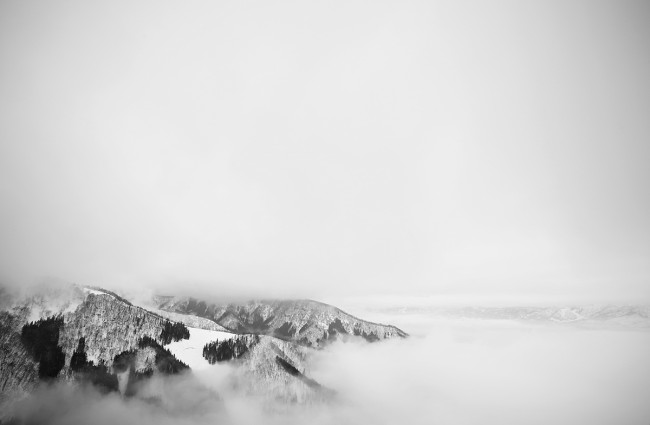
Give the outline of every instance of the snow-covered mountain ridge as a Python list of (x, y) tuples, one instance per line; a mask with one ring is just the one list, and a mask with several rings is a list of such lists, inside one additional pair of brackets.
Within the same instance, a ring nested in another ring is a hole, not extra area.
[(298, 343), (305, 346), (318, 348), (340, 335), (358, 336), (372, 342), (390, 338), (404, 338), (408, 334), (394, 326), (364, 321), (333, 306), (310, 300), (261, 300), (238, 304), (232, 303), (222, 305), (218, 304), (211, 304), (191, 298), (181, 298), (162, 296), (154, 298), (155, 304), (161, 310), (207, 318), (229, 330), (236, 333), (252, 333), (273, 336), (277, 338)]
[[(102, 391), (118, 391), (124, 395), (135, 395), (140, 384), (154, 375), (179, 373), (191, 366), (195, 377), (204, 369), (220, 366), (209, 361), (204, 348), (209, 344), (217, 344), (225, 350), (232, 346), (240, 347), (237, 356), (220, 356), (217, 362), (226, 362), (233, 367), (231, 386), (248, 394), (283, 402), (311, 403), (330, 398), (334, 393), (309, 377), (309, 359), (314, 350), (342, 335), (360, 337), (370, 341), (407, 336), (404, 332), (392, 326), (366, 322), (331, 306), (313, 301), (297, 301), (251, 302), (246, 304), (208, 307), (203, 312), (198, 302), (172, 302), (169, 298), (157, 308), (134, 304), (118, 294), (99, 288), (73, 285), (26, 294), (16, 295), (3, 291), (0, 298), (0, 406), (34, 390), (43, 381), (88, 382), (102, 387)], [(218, 313), (218, 321), (205, 312)]]
[[(116, 376), (121, 372), (154, 372), (166, 355), (162, 350), (162, 336), (167, 320), (161, 316), (134, 305), (118, 296), (103, 291), (75, 286), (70, 286), (30, 295), (4, 300), (4, 310), (1, 314), (2, 337), (0, 341), (0, 379), (2, 396), (12, 392), (31, 391), (43, 377), (43, 354), (38, 354), (44, 350), (49, 353), (46, 357), (58, 359), (49, 365), (54, 372), (48, 375), (48, 379), (55, 378), (73, 379), (82, 376), (95, 378), (99, 375)], [(119, 372), (115, 366), (121, 355), (121, 360), (130, 359)], [(53, 345), (46, 348), (40, 338), (54, 338)], [(73, 359), (76, 352), (82, 360), (77, 371)], [(40, 346), (30, 352), (29, 342)], [(143, 340), (151, 342), (142, 344)]]

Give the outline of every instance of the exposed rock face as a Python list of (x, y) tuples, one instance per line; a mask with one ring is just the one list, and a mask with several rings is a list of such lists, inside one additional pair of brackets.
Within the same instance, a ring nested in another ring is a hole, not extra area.
[(238, 333), (253, 333), (274, 336), (281, 339), (295, 342), (310, 347), (321, 347), (329, 340), (339, 335), (353, 335), (362, 337), (369, 341), (373, 341), (397, 337), (407, 337), (406, 333), (393, 326), (374, 323), (361, 320), (333, 306), (310, 300), (280, 301), (276, 300), (264, 301), (252, 301), (245, 304), (230, 304), (224, 305), (210, 304), (190, 298), (158, 297), (156, 301), (161, 310), (204, 317), (209, 319), (231, 331)]

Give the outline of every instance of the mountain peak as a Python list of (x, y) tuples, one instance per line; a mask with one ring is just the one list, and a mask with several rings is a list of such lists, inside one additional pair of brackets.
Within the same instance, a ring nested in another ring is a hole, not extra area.
[(375, 323), (362, 320), (331, 305), (308, 299), (291, 300), (281, 299), (271, 299), (253, 300), (243, 303), (209, 304), (204, 301), (189, 297), (159, 297), (157, 306), (160, 310), (206, 318), (235, 333), (250, 333), (268, 335), (310, 347), (320, 347), (338, 336), (347, 335), (360, 337), (370, 342), (390, 338), (408, 336), (405, 332), (394, 326)]

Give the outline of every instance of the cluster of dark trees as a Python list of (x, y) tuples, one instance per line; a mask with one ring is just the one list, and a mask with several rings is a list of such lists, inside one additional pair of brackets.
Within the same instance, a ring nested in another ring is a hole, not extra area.
[(23, 326), (21, 334), (21, 340), (26, 349), (35, 361), (39, 362), (39, 378), (44, 380), (48, 379), (55, 378), (64, 366), (65, 362), (65, 355), (62, 349), (58, 344), (60, 330), (63, 325), (63, 316), (53, 316), (45, 319), (41, 319), (35, 322), (31, 322)]
[(203, 357), (211, 364), (218, 362), (231, 360), (231, 359), (240, 357), (247, 352), (249, 348), (249, 344), (251, 345), (259, 341), (259, 336), (254, 336), (255, 340), (248, 343), (246, 337), (238, 337), (221, 341), (217, 340), (206, 344), (203, 349)]
[[(64, 323), (63, 317), (58, 315), (25, 324), (22, 328), (20, 339), (30, 356), (39, 363), (39, 378), (43, 380), (56, 378), (65, 365), (65, 355), (62, 349), (58, 344), (60, 332)], [(75, 350), (72, 354), (70, 361), (70, 371), (76, 379), (90, 383), (102, 391), (109, 392), (118, 390), (117, 376), (110, 370), (109, 366), (101, 362), (97, 365), (88, 359), (86, 348), (86, 339), (81, 337)], [(139, 349), (150, 347), (155, 350), (155, 367), (157, 371), (166, 374), (175, 374), (188, 369), (187, 365), (179, 360), (169, 351), (153, 338), (146, 336), (139, 340), (138, 345)], [(119, 373), (130, 369), (129, 385), (130, 389), (134, 388), (131, 384), (147, 378), (153, 374), (153, 369), (137, 373), (134, 368), (137, 352), (137, 348), (122, 352), (114, 357), (112, 366), (114, 371)], [(184, 324), (165, 321), (160, 337), (164, 344), (189, 338), (189, 331)]]
[(78, 341), (78, 345), (71, 358), (70, 367), (74, 372), (80, 370), (86, 366), (92, 364), (92, 362), (87, 360), (87, 356), (85, 348), (85, 338), (81, 337)]
[(97, 365), (87, 359), (85, 343), (85, 338), (81, 337), (78, 342), (78, 346), (72, 355), (70, 363), (70, 368), (75, 376), (79, 379), (85, 382), (89, 382), (99, 390), (105, 392), (118, 391), (118, 383), (116, 375), (109, 372), (109, 368), (102, 361)]
[(169, 344), (173, 341), (179, 341), (183, 339), (189, 339), (190, 335), (188, 328), (182, 323), (178, 322), (173, 323), (168, 320), (166, 320), (164, 324), (160, 335), (160, 339), (163, 345)]
[[(175, 374), (190, 368), (186, 364), (175, 358), (172, 353), (165, 349), (153, 338), (146, 336), (138, 340), (138, 347), (121, 352), (113, 358), (112, 368), (114, 373), (128, 372), (128, 382), (123, 394), (128, 397), (135, 395), (140, 383), (153, 375), (154, 369), (149, 368), (145, 370), (136, 371), (136, 361), (138, 350), (149, 347), (155, 349), (155, 370), (165, 374)], [(81, 338), (77, 349), (71, 358), (71, 370), (77, 370), (80, 378), (106, 391), (118, 391), (117, 375), (108, 372), (107, 368), (102, 364), (96, 366), (86, 360), (83, 337)]]
[(179, 360), (168, 350), (163, 347), (156, 341), (152, 337), (144, 336), (138, 341), (138, 347), (141, 348), (149, 347), (154, 348), (156, 354), (155, 363), (158, 371), (165, 374), (175, 374), (183, 371), (189, 369), (189, 366)]

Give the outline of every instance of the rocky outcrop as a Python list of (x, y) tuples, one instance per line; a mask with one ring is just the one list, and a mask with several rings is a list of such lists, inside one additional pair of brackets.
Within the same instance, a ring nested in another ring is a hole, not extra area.
[(342, 335), (359, 336), (369, 341), (408, 336), (405, 332), (395, 327), (361, 320), (330, 305), (310, 300), (283, 300), (253, 301), (243, 304), (228, 304), (224, 305), (210, 304), (191, 298), (160, 297), (156, 298), (158, 309), (172, 312), (199, 316), (209, 319), (229, 330), (238, 333), (250, 333), (268, 335), (310, 347), (321, 347), (329, 341)]

